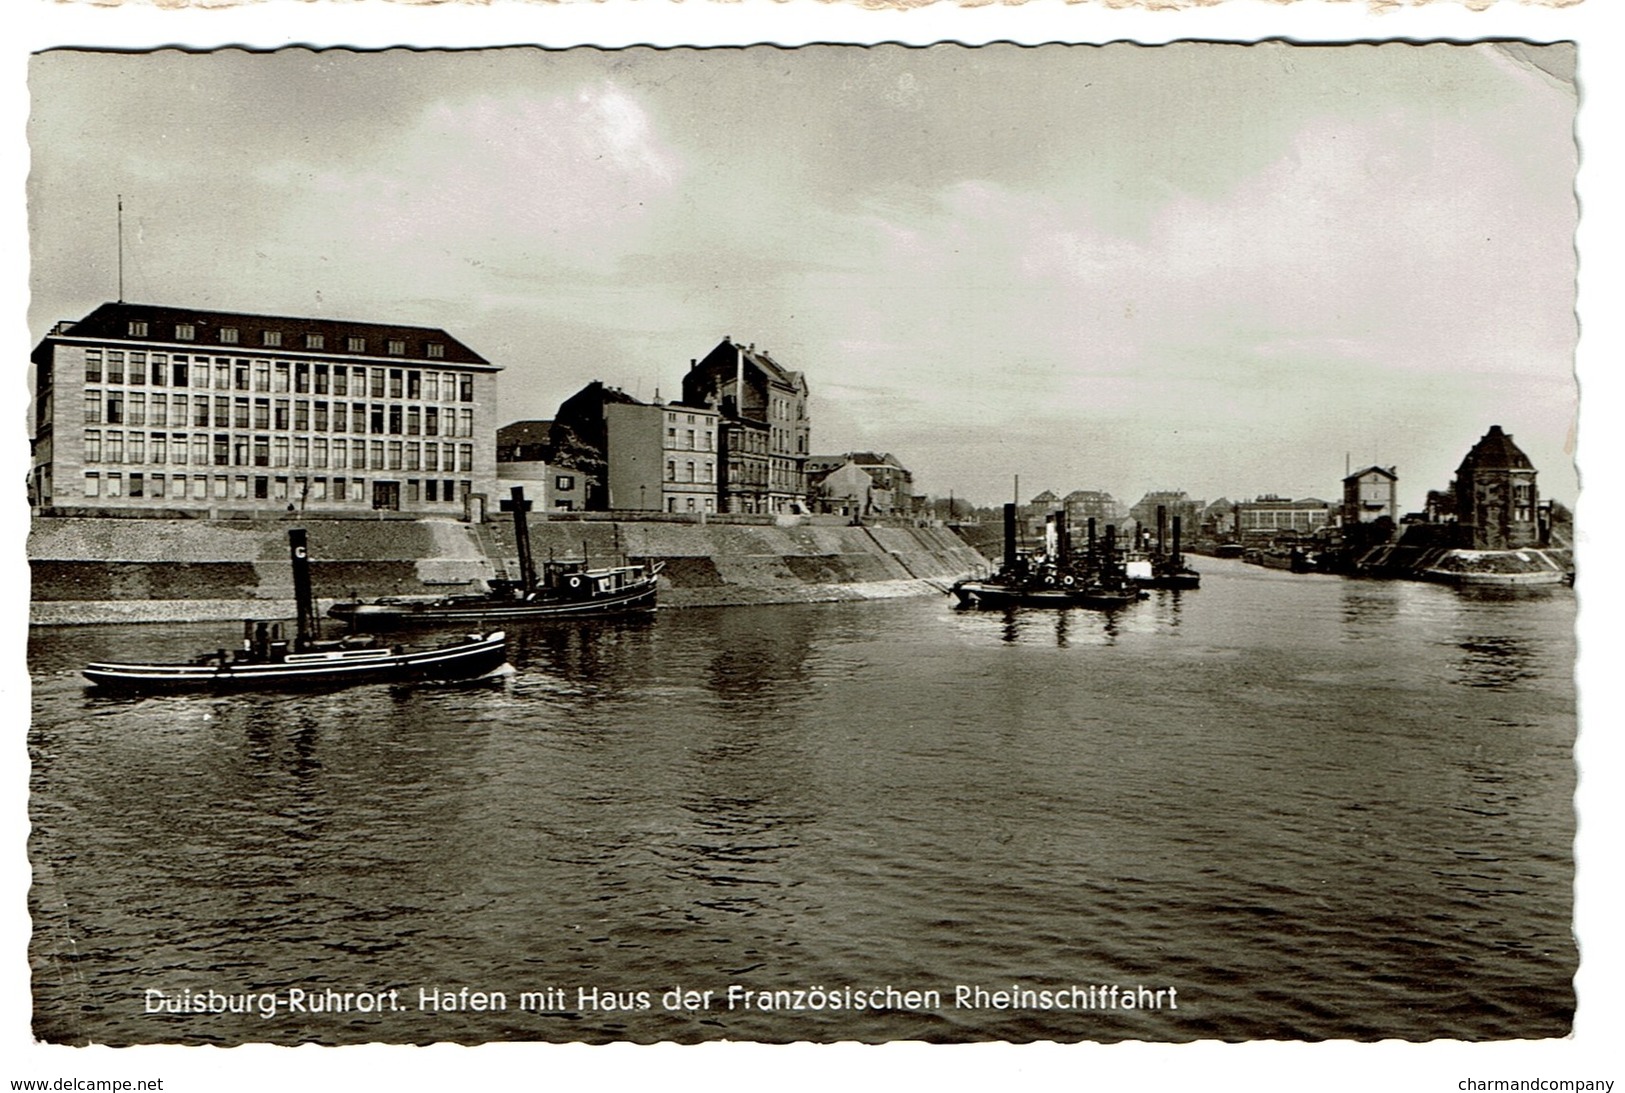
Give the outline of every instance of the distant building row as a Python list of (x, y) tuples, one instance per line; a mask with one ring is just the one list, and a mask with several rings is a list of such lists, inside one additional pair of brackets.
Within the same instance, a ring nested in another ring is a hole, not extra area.
[(1327, 529), (1367, 528), (1367, 537), (1388, 538), (1404, 522), (1448, 523), (1459, 527), (1458, 541), (1463, 548), (1484, 550), (1515, 549), (1545, 543), (1549, 530), (1549, 506), (1540, 503), (1533, 464), (1499, 426), (1493, 426), (1466, 455), (1449, 489), (1429, 492), (1426, 511), (1402, 517), (1398, 502), (1396, 468), (1373, 465), (1345, 476), (1340, 504), (1313, 497), (1294, 499), (1268, 494), (1236, 503), (1224, 498), (1210, 503), (1191, 499), (1182, 491), (1152, 491), (1127, 510), (1106, 492), (1079, 490), (1060, 497), (1050, 490), (1033, 497), (1026, 510), (1032, 528), (1040, 528), (1046, 514), (1064, 508), (1070, 527), (1079, 528), (1091, 517), (1100, 525), (1114, 524), (1127, 532), (1155, 526), (1159, 506), (1170, 520), (1178, 515), (1183, 526), (1209, 538), (1248, 541), (1312, 535)]

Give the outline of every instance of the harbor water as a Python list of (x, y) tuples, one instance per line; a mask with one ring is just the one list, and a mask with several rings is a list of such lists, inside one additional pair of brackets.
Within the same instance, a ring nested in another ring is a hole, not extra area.
[(231, 626), (40, 628), (30, 636), (33, 1031), (46, 1041), (110, 1043), (860, 1040), (1498, 1039), (1565, 1036), (1573, 1018), (1574, 593), (1567, 589), (1483, 595), (1416, 583), (1341, 580), (1200, 558), (1202, 589), (1154, 596), (1124, 612), (958, 612), (945, 597), (842, 604), (666, 610), (642, 619), (537, 625), (511, 633), (512, 674), (467, 686), (354, 688), (329, 694), (111, 698), (88, 691), (77, 670), (93, 658), (185, 658), (231, 639)]

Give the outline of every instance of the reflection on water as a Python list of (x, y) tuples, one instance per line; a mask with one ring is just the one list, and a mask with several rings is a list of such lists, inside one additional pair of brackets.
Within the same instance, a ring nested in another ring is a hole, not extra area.
[(1484, 635), (1457, 642), (1464, 655), (1459, 668), (1459, 681), (1469, 686), (1503, 688), (1533, 676), (1534, 653), (1527, 641), (1503, 635)]
[[(1465, 597), (1435, 586), (1320, 579), (1211, 561), (1200, 591), (1158, 594), (1124, 611), (956, 612), (946, 599), (660, 612), (656, 617), (515, 629), (511, 678), (459, 688), (365, 686), (319, 695), (106, 699), (88, 693), (75, 673), (85, 661), (130, 650), (184, 656), (217, 640), (219, 627), (109, 627), (32, 633), (31, 825), (35, 1033), (62, 1042), (476, 1042), (495, 1039), (889, 1039), (1496, 1038), (1565, 1035), (1572, 1012), (1573, 597), (1567, 589), (1541, 598)], [(732, 981), (754, 988), (888, 984), (945, 990), (959, 984), (1143, 982), (1180, 988), (1179, 1012), (919, 1011), (670, 1014), (597, 1012), (311, 1015), (268, 1022), (221, 1015), (142, 1015), (138, 1000), (146, 987), (573, 989), (725, 988)]]

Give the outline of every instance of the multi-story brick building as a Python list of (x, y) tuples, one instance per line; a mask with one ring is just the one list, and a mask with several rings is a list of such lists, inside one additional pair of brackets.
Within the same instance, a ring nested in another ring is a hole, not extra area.
[(1096, 490), (1073, 490), (1065, 496), (1061, 503), (1067, 514), (1067, 526), (1075, 531), (1087, 528), (1088, 520), (1095, 519), (1098, 530), (1109, 526), (1121, 526), (1126, 514), (1124, 508), (1109, 492)]
[(763, 350), (737, 344), (725, 337), (707, 356), (693, 361), (683, 381), (683, 404), (717, 411), (720, 418), (721, 471), (719, 484), (722, 512), (781, 513), (803, 509), (807, 491), (806, 462), (810, 452), (809, 388), (803, 373), (786, 369)]
[(329, 514), (383, 510), (465, 516), (472, 505), (482, 511), (495, 489), (495, 366), (441, 329), (328, 319), (270, 316), (118, 302), (104, 304), (80, 321), (58, 323), (31, 354), (36, 371), (34, 493), (42, 512), (307, 511)]
[(614, 403), (605, 406), (607, 443), (608, 507), (617, 510), (660, 511), (679, 514), (717, 513), (719, 498), (720, 415), (712, 409), (674, 404)]

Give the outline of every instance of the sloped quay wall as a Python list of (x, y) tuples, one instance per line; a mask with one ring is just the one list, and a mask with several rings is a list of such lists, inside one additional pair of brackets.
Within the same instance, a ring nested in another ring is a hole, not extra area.
[[(308, 530), (314, 586), (324, 601), (353, 596), (447, 594), (492, 576), (518, 575), (512, 526), (500, 521), (478, 526), (450, 520), (307, 520), (217, 521), (142, 519), (51, 518), (35, 520), (28, 543), (33, 582), (31, 620), (41, 624), (222, 619), (293, 612), (287, 529), (300, 525)], [(930, 593), (985, 561), (951, 531), (935, 528), (875, 528), (836, 526), (778, 526), (539, 520), (530, 525), (532, 547), (538, 561), (586, 557), (595, 565), (647, 559), (663, 561), (661, 606), (690, 606), (872, 598)]]

